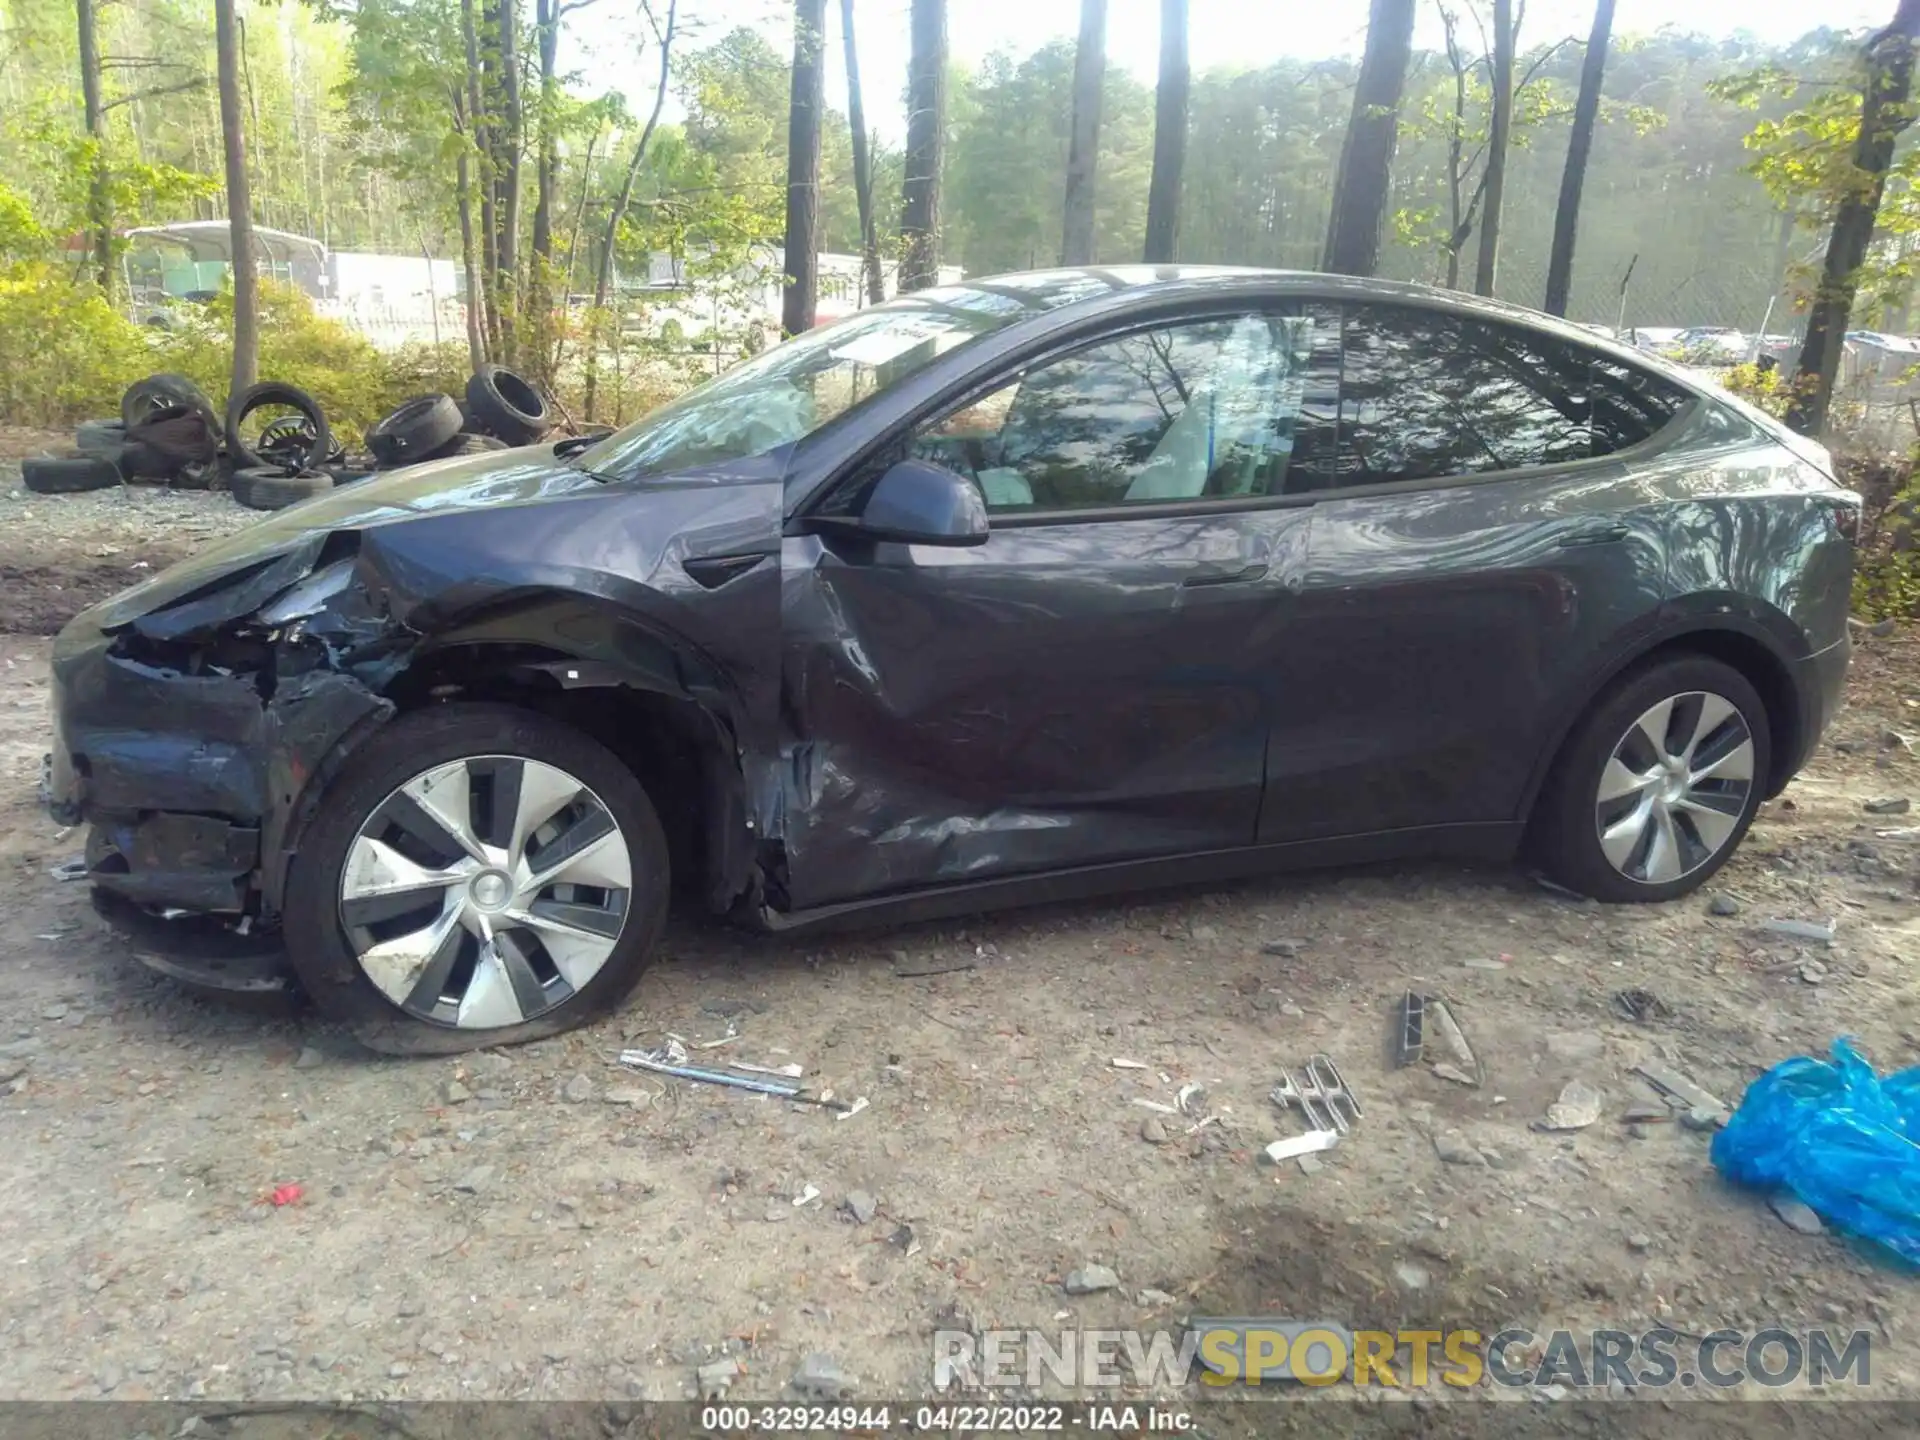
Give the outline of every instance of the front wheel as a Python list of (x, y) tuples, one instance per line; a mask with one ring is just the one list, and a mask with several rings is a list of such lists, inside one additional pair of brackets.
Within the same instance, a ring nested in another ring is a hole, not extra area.
[(1549, 876), (1569, 888), (1610, 903), (1670, 900), (1697, 889), (1728, 860), (1755, 817), (1770, 770), (1770, 733), (1764, 704), (1746, 678), (1725, 663), (1699, 656), (1676, 656), (1631, 673), (1605, 694), (1567, 743), (1544, 792), (1532, 831), (1540, 859)]
[(288, 885), (285, 916), (291, 964), (321, 1012), (350, 1024), (366, 1045), (393, 1053), (444, 1053), (529, 1041), (575, 1027), (612, 1010), (631, 992), (657, 945), (669, 895), (668, 850), (656, 812), (633, 773), (597, 741), (544, 716), (502, 705), (461, 704), (407, 714), (366, 743), (329, 787), (300, 844)]

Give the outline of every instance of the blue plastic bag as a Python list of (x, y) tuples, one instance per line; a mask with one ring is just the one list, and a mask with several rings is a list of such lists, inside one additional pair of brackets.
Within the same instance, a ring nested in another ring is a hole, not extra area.
[(1911, 1263), (1920, 1264), (1920, 1143), (1920, 1066), (1882, 1077), (1843, 1038), (1833, 1042), (1831, 1063), (1803, 1056), (1773, 1066), (1749, 1087), (1736, 1111), (1711, 1144), (1711, 1160), (1731, 1181), (1773, 1192), (1788, 1190), (1835, 1227), (1880, 1243)]

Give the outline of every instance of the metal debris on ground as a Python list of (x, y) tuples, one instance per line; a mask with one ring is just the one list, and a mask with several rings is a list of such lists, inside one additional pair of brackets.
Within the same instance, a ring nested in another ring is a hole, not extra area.
[(954, 956), (910, 956), (903, 952), (895, 952), (892, 958), (892, 972), (898, 978), (922, 978), (971, 970), (977, 967), (980, 958), (974, 955)]
[(1110, 1065), (1113, 1069), (1146, 1071), (1152, 1068), (1147, 1063), (1123, 1057), (1115, 1057), (1110, 1060)]
[(1896, 815), (1908, 813), (1911, 807), (1910, 800), (1906, 797), (1889, 796), (1874, 798), (1863, 803), (1865, 813), (1877, 815)]
[(1830, 919), (1819, 922), (1812, 922), (1788, 919), (1770, 919), (1759, 927), (1765, 933), (1786, 938), (1824, 945), (1832, 945), (1837, 929), (1837, 921)]
[(1876, 838), (1899, 840), (1920, 840), (1920, 827), (1902, 827), (1900, 828), (1875, 830)]
[(1671, 1008), (1654, 993), (1644, 989), (1624, 989), (1614, 993), (1612, 1000), (1615, 1010), (1624, 1018), (1637, 1023), (1649, 1023), (1655, 1020), (1669, 1018), (1672, 1013)]
[(1646, 1081), (1665, 1099), (1670, 1108), (1679, 1112), (1683, 1124), (1692, 1129), (1701, 1130), (1714, 1129), (1725, 1123), (1728, 1114), (1727, 1107), (1716, 1097), (1677, 1071), (1655, 1064), (1641, 1064), (1633, 1067), (1633, 1072)]
[(1358, 1099), (1348, 1087), (1331, 1057), (1322, 1052), (1315, 1052), (1297, 1076), (1285, 1072), (1270, 1094), (1270, 1099), (1283, 1109), (1298, 1109), (1311, 1130), (1331, 1130), (1338, 1136), (1344, 1136), (1362, 1115)]
[(1484, 1071), (1457, 1018), (1450, 1003), (1436, 997), (1428, 997), (1428, 1016), (1437, 1047), (1445, 1052), (1448, 1060), (1443, 1065), (1435, 1065), (1435, 1073), (1447, 1079), (1477, 1087), (1484, 1081)]
[(752, 1076), (687, 1065), (685, 1046), (670, 1037), (667, 1045), (656, 1051), (633, 1049), (621, 1051), (618, 1063), (627, 1067), (700, 1083), (711, 1084), (777, 1097), (839, 1111), (842, 1118), (866, 1108), (865, 1097), (849, 1102), (834, 1099), (829, 1092), (818, 1094), (784, 1080), (757, 1079)]
[(85, 856), (76, 856), (50, 867), (48, 874), (52, 879), (62, 882), (72, 882), (86, 878), (89, 868)]
[(1395, 1068), (1405, 1068), (1421, 1059), (1424, 1047), (1426, 1009), (1429, 998), (1409, 988), (1402, 999), (1397, 1012), (1394, 1063)]

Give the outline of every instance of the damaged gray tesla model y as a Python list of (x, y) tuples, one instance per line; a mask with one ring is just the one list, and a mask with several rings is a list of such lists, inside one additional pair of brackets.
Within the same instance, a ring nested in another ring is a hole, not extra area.
[[(533, 1039), (606, 1012), (629, 992), (658, 942), (672, 888), (768, 930), (861, 918), (916, 918), (1321, 863), (1439, 851), (1503, 858), (1524, 847), (1558, 883), (1607, 901), (1667, 900), (1700, 886), (1809, 754), (1841, 691), (1857, 497), (1835, 484), (1826, 453), (1729, 397), (1589, 333), (1529, 312), (1414, 287), (1265, 271), (1115, 268), (1012, 276), (920, 292), (790, 340), (607, 438), (428, 463), (291, 508), (74, 619), (57, 642), (48, 804), (60, 820), (90, 824), (89, 879), (119, 913), (227, 915), (284, 940), (275, 973), (381, 1048), (426, 1052)], [(218, 986), (227, 972), (185, 957), (171, 971)]]

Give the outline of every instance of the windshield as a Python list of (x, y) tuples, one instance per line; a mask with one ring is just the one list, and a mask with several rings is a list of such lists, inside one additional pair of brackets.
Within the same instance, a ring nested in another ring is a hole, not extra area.
[(744, 363), (651, 413), (581, 453), (575, 463), (596, 474), (624, 480), (760, 455), (802, 439), (861, 402), (900, 381), (946, 353), (1029, 312), (1027, 306), (982, 293), (948, 289), (892, 301), (796, 337)]

